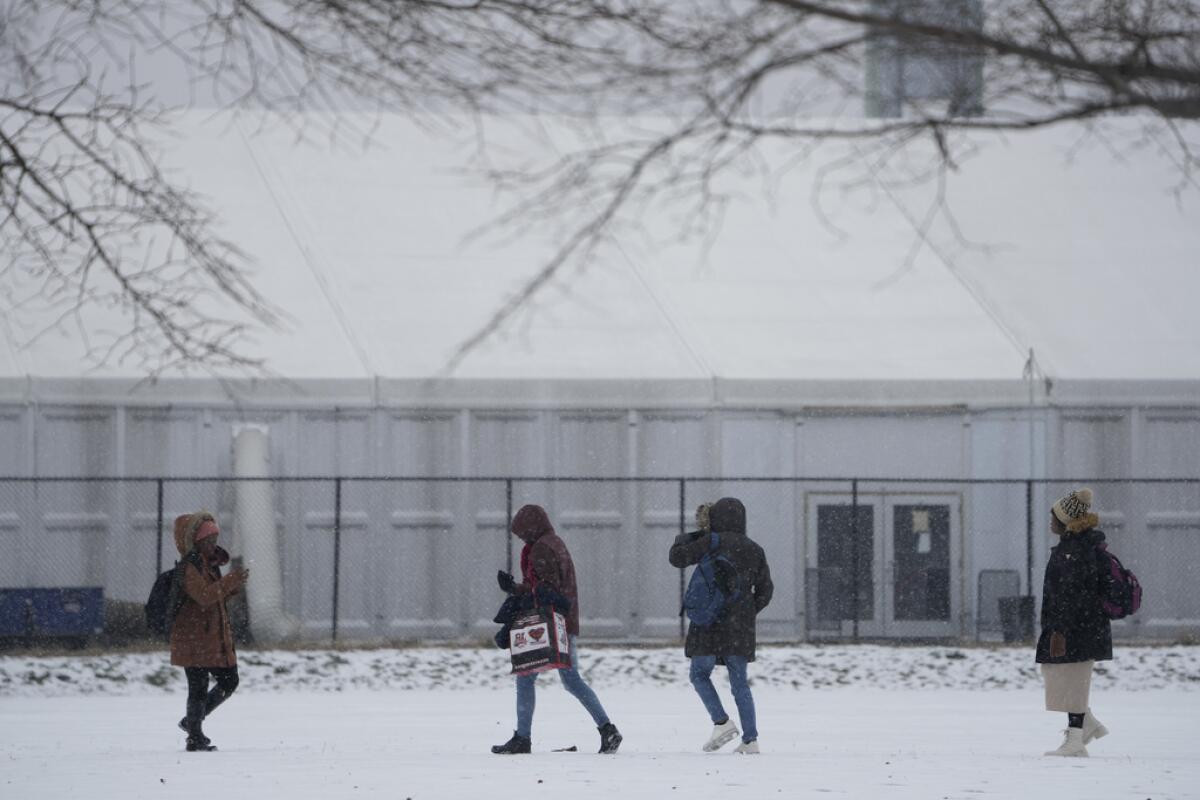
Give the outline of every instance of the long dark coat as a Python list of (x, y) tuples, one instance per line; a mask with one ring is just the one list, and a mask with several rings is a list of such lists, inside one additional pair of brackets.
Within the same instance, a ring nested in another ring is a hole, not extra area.
[[(710, 626), (702, 627), (689, 624), (685, 645), (685, 656), (743, 656), (749, 661), (755, 661), (756, 643), (756, 617), (770, 602), (774, 590), (764, 550), (744, 533), (744, 521), (740, 529), (719, 531), (721, 550), (735, 566), (742, 591), (741, 595), (720, 620)], [(669, 562), (679, 568), (697, 564), (710, 547), (710, 536), (706, 531), (678, 535), (669, 551)]]
[[(1036, 663), (1074, 663), (1092, 660), (1110, 660), (1112, 656), (1111, 622), (1102, 611), (1101, 600), (1104, 581), (1112, 579), (1101, 568), (1098, 545), (1105, 541), (1104, 533), (1094, 528), (1074, 534), (1064, 534), (1051, 552), (1045, 571), (1041, 617), (1041, 632), (1036, 651)], [(1050, 657), (1050, 639), (1053, 632), (1063, 633), (1066, 640), (1066, 656)]]

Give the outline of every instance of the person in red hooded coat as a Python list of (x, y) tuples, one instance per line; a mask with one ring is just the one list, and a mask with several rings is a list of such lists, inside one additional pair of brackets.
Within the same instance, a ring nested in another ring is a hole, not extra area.
[[(595, 693), (579, 674), (577, 636), (579, 632), (578, 594), (574, 565), (565, 543), (556, 533), (545, 510), (538, 505), (525, 505), (515, 514), (510, 531), (525, 543), (520, 556), (522, 582), (518, 584), (511, 574), (502, 571), (497, 575), (501, 589), (511, 594), (527, 593), (543, 585), (569, 600), (571, 607), (566, 620), (572, 665), (570, 669), (558, 670), (564, 688), (584, 706), (597, 726), (601, 740), (599, 753), (616, 753), (623, 737), (609, 718)], [(536, 674), (517, 676), (517, 728), (509, 742), (492, 747), (492, 752), (498, 754), (522, 754), (531, 752), (531, 728), (536, 699)]]

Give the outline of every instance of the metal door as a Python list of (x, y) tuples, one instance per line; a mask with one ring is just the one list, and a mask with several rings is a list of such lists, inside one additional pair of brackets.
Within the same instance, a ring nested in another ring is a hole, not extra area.
[(919, 638), (942, 638), (958, 635), (955, 621), (959, 615), (958, 566), (960, 559), (959, 513), (960, 501), (957, 495), (868, 494), (857, 497), (858, 523), (855, 527), (851, 494), (814, 493), (807, 496), (806, 591), (806, 620), (810, 637)]
[(879, 496), (860, 497), (857, 505), (858, 525), (854, 525), (854, 508), (849, 494), (810, 494), (807, 499), (807, 541), (806, 610), (808, 631), (812, 637), (831, 636), (840, 638), (853, 636), (878, 637), (885, 635), (883, 582), (879, 580), (879, 570), (883, 560), (882, 541), (883, 503)]
[(959, 527), (959, 499), (951, 495), (889, 495), (884, 500), (885, 534), (883, 538), (884, 564), (884, 616), (886, 635), (900, 637), (948, 637), (957, 635), (956, 621), (959, 609), (958, 570), (960, 544)]

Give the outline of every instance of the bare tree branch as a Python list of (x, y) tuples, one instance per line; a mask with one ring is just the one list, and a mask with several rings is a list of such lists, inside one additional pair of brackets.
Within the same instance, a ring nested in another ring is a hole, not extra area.
[[(202, 200), (163, 175), (152, 139), (169, 129), (170, 112), (190, 103), (280, 113), (304, 139), (316, 131), (336, 144), (370, 139), (374, 128), (346, 109), (403, 114), (455, 127), (465, 113), (485, 138), (496, 123), (521, 113), (568, 125), (575, 138), (562, 153), (537, 163), (488, 165), (488, 173), (513, 201), (492, 229), (519, 233), (534, 220), (555, 222), (561, 239), (540, 268), (455, 352), (449, 370), (510, 321), (571, 264), (584, 266), (606, 240), (638, 227), (639, 218), (668, 204), (683, 210), (678, 236), (711, 238), (729, 201), (726, 177), (743, 169), (782, 181), (790, 167), (840, 142), (856, 155), (819, 168), (820, 184), (838, 174), (843, 188), (878, 191), (878, 177), (910, 155), (905, 181), (940, 181), (959, 165), (972, 138), (1136, 114), (1162, 119), (1183, 187), (1195, 185), (1194, 125), (1200, 118), (1200, 4), (1195, 0), (109, 0), (0, 0), (0, 241), (9, 257), (0, 267), (7, 326), (33, 339), (27, 320), (52, 316), (54, 330), (71, 329), (101, 362), (130, 361), (152, 372), (169, 367), (262, 368), (249, 343), (254, 330), (282, 323), (286, 316), (253, 288), (248, 257), (216, 234), (217, 219)], [(139, 65), (148, 61), (180, 70), (188, 79), (187, 96), (170, 95), (159, 81), (139, 82)], [(919, 242), (934, 218), (953, 219), (946, 202), (938, 201), (914, 225)], [(118, 310), (124, 329), (99, 330), (94, 309)]]
[[(1148, 112), (1173, 125), (1200, 118), (1200, 3), (1114, 0), (1062, 3), (1047, 0), (999, 0), (987, 3), (985, 21), (974, 25), (965, 0), (767, 0), (733, 6), (719, 24), (724, 48), (709, 56), (689, 50), (695, 35), (655, 36), (663, 46), (649, 63), (694, 62), (694, 73), (656, 87), (653, 70), (642, 76), (644, 94), (658, 93), (661, 107), (696, 110), (696, 114), (652, 137), (637, 133), (573, 150), (548, 166), (515, 174), (492, 172), (493, 178), (520, 197), (510, 210), (496, 219), (497, 226), (511, 226), (522, 218), (562, 220), (571, 229), (570, 246), (595, 245), (636, 224), (647, 206), (680, 198), (703, 229), (710, 203), (722, 202), (716, 183), (743, 157), (770, 143), (790, 145), (807, 158), (821, 142), (865, 143), (851, 160), (862, 168), (862, 185), (870, 185), (891, 161), (924, 137), (933, 143), (935, 158), (919, 181), (934, 177), (937, 189), (923, 219), (911, 218), (915, 245), (892, 278), (904, 272), (927, 241), (930, 223), (939, 215), (962, 241), (944, 194), (945, 171), (955, 169), (963, 135), (1028, 131), (1064, 124), (1084, 124), (1104, 116)], [(987, 67), (976, 109), (965, 114), (953, 104), (912, 98), (895, 117), (874, 119), (805, 92), (781, 94), (771, 81), (801, 86), (812, 80), (864, 98), (871, 46), (889, 36), (920, 58), (979, 57)], [(519, 312), (567, 261), (561, 250), (456, 352), (451, 368)], [(1191, 176), (1197, 161), (1185, 135), (1176, 135), (1182, 175)], [(788, 32), (768, 39), (755, 35), (762, 29)]]

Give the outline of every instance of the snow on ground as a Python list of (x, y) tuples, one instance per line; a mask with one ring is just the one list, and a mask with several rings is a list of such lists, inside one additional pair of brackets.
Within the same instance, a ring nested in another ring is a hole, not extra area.
[[(1028, 649), (837, 647), (767, 647), (753, 669), (763, 755), (754, 758), (698, 751), (710, 725), (687, 683), (679, 650), (584, 649), (584, 667), (626, 740), (617, 756), (596, 756), (597, 733), (580, 707), (549, 675), (541, 680), (532, 757), (491, 756), (487, 747), (508, 738), (514, 720), (513, 693), (501, 652), (435, 648), (349, 652), (244, 652), (244, 687), (205, 725), (221, 752), (188, 755), (175, 723), (183, 713), (184, 691), (178, 670), (165, 670), (161, 687), (144, 679), (166, 660), (164, 654), (41, 659), (0, 658), (0, 797), (9, 800), (80, 797), (96, 800), (223, 798), (397, 798), (404, 800), (551, 798), (626, 800), (723, 797), (976, 798), (1155, 798), (1200, 798), (1200, 754), (1193, 733), (1200, 711), (1200, 648), (1120, 648), (1110, 671), (1097, 679), (1092, 706), (1113, 734), (1092, 744), (1088, 760), (1051, 759), (1040, 755), (1060, 742), (1061, 715), (1044, 712)], [(59, 675), (80, 676), (105, 665), (111, 676), (69, 686)], [(39, 669), (45, 680), (14, 684), (14, 675)], [(732, 711), (724, 676), (717, 683)], [(997, 683), (1005, 670), (1013, 670), (1007, 685)], [(580, 753), (550, 752), (574, 744)], [(124, 683), (113, 676), (129, 669)]]
[[(874, 645), (806, 645), (760, 646), (753, 674), (754, 685), (796, 689), (855, 686), (889, 689), (1012, 689), (1041, 687), (1040, 676), (1030, 647), (901, 647)], [(509, 687), (506, 652), (495, 649), (429, 647), (348, 651), (328, 650), (245, 650), (238, 656), (243, 691), (386, 689), (492, 689)], [(170, 666), (165, 652), (56, 657), (0, 656), (0, 697), (16, 695), (54, 696), (99, 693), (111, 694), (176, 693), (180, 671)], [(1200, 646), (1142, 647), (1118, 647), (1116, 659), (1097, 666), (1094, 684), (1100, 689), (1200, 688)], [(687, 686), (687, 661), (678, 647), (641, 648), (593, 646), (583, 643), (585, 677), (598, 686)]]
[[(211, 718), (205, 729), (222, 750), (212, 754), (187, 754), (175, 722), (182, 712), (182, 695), (5, 698), (0, 704), (0, 796), (13, 800), (84, 797), (94, 800), (246, 798), (300, 800), (370, 798), (426, 800), (544, 798), (647, 800), (678, 798), (778, 797), (1071, 799), (1192, 798), (1200, 796), (1200, 762), (1193, 733), (1200, 710), (1200, 693), (1171, 690), (1096, 692), (1094, 706), (1113, 733), (1092, 745), (1090, 760), (1050, 759), (1040, 754), (1059, 743), (1060, 716), (1042, 712), (1037, 689), (1002, 691), (759, 688), (757, 692), (762, 756), (700, 753), (709, 726), (697, 699), (686, 687), (606, 687), (599, 694), (627, 739), (617, 756), (597, 756), (597, 734), (576, 702), (557, 686), (540, 692), (532, 757), (491, 756), (487, 746), (507, 739), (514, 715), (511, 690), (244, 693), (236, 695)], [(580, 753), (554, 753), (552, 748), (578, 744)]]

